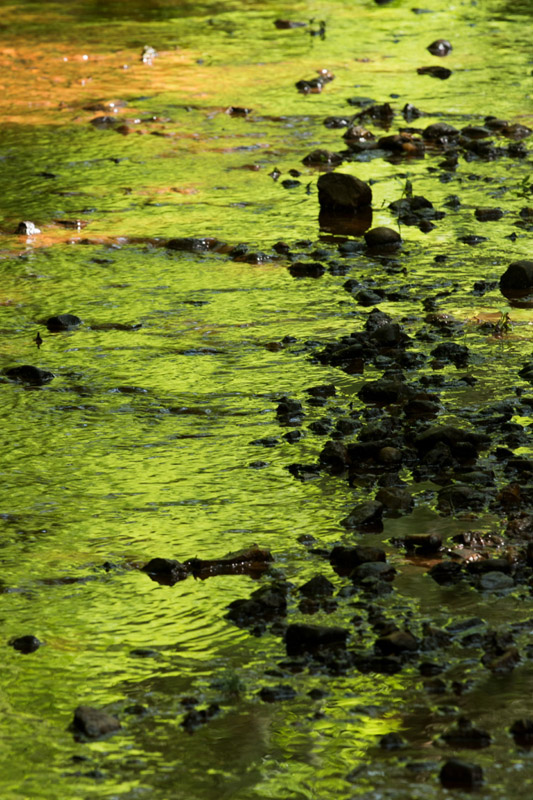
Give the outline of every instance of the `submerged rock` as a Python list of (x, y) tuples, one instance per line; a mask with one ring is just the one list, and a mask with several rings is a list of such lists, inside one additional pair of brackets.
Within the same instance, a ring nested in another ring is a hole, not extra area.
[(104, 711), (85, 705), (80, 705), (75, 710), (72, 725), (74, 732), (91, 739), (97, 739), (108, 734), (116, 732), (122, 727), (120, 721), (116, 717), (111, 715)]
[(5, 370), (5, 374), (9, 379), (30, 385), (39, 386), (49, 383), (55, 376), (53, 373), (30, 365), (22, 365), (15, 367), (9, 368)]
[(72, 330), (80, 325), (82, 321), (78, 316), (66, 313), (48, 318), (46, 322), (46, 326), (50, 332), (56, 332)]
[(372, 229), (364, 234), (365, 242), (369, 248), (380, 248), (395, 249), (401, 247), (402, 239), (398, 232), (388, 227), (381, 226)]
[(185, 565), (176, 560), (158, 557), (151, 559), (142, 569), (155, 581), (161, 584), (172, 586), (177, 582), (183, 580), (188, 577), (189, 571)]
[(492, 739), (489, 733), (481, 729), (475, 728), (470, 720), (460, 716), (457, 722), (457, 724), (442, 734), (441, 738), (447, 744), (452, 747), (459, 749), (465, 748), (480, 749), (490, 746)]
[(289, 685), (282, 684), (272, 687), (263, 687), (258, 694), (262, 701), (270, 703), (293, 699), (296, 695), (295, 690)]
[(17, 637), (10, 640), (9, 643), (14, 649), (24, 654), (29, 654), (34, 652), (43, 644), (35, 635), (22, 635), (24, 636)]
[(305, 653), (314, 653), (320, 650), (333, 648), (334, 649), (345, 649), (349, 630), (339, 627), (316, 626), (298, 623), (288, 626), (284, 638), (288, 655), (299, 655)]
[(483, 773), (482, 769), (479, 765), (465, 762), (458, 759), (450, 759), (442, 767), (439, 775), (440, 781), (443, 787), (452, 789), (456, 788), (460, 789), (471, 790), (475, 789), (482, 785), (483, 781)]

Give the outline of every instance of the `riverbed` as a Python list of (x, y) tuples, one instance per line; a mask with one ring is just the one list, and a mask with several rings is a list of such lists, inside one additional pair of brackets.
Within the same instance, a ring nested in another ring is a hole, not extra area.
[[(372, 224), (400, 231), (403, 247), (392, 254), (367, 252), (363, 239), (320, 222), (316, 182), (323, 169), (301, 163), (315, 149), (346, 153), (345, 126), (324, 125), (388, 102), (394, 116), (361, 119), (379, 138), (411, 125), (415, 139), (430, 125), (483, 126), (488, 115), (533, 128), (530, 3), (489, 2), (449, 4), (436, 0), (417, 10), (400, 2), (256, 3), (79, 2), (3, 4), (0, 29), (2, 217), (0, 310), (2, 341), (1, 643), (3, 650), (0, 790), (4, 800), (78, 798), (237, 800), (374, 797), (441, 799), (452, 795), (438, 780), (442, 764), (453, 756), (482, 766), (485, 779), (475, 796), (496, 800), (526, 792), (533, 782), (530, 742), (517, 744), (508, 730), (517, 719), (533, 717), (529, 563), (508, 587), (486, 592), (472, 579), (441, 585), (427, 573), (437, 563), (462, 556), (455, 537), (476, 530), (482, 556), (523, 559), (528, 539), (506, 539), (510, 502), (499, 493), (509, 480), (503, 449), (529, 459), (530, 384), (517, 374), (532, 355), (531, 306), (503, 297), (497, 284), (510, 262), (531, 257), (531, 138), (492, 135), (496, 156), (465, 145), (456, 165), (440, 166), (446, 154), (429, 143), (423, 156), (353, 150), (336, 169), (372, 183)], [(355, 507), (373, 498), (379, 469), (355, 475), (319, 466), (326, 441), (356, 443), (362, 428), (386, 414), (393, 426), (404, 410), (362, 402), (358, 392), (391, 368), (390, 353), (347, 369), (320, 357), (327, 346), (364, 327), (373, 308), (385, 313), (409, 337), (413, 360), (404, 364), (405, 380), (434, 394), (428, 423), (476, 428), (485, 412), (505, 418), (484, 429), (493, 444), (481, 448), (479, 469), (493, 480), (481, 505), (447, 512), (439, 504), (441, 484), (407, 464), (398, 473), (414, 502), (409, 514), (384, 514), (382, 527), (362, 532), (341, 524)], [(377, 667), (288, 655), (284, 637), (290, 623), (343, 627), (349, 632), (347, 652), (372, 653), (380, 615), (426, 642), (413, 656)], [(155, 581), (142, 568), (152, 559), (217, 559), (255, 544), (273, 554), (269, 568)], [(329, 564), (334, 545), (382, 547), (396, 572), (389, 591), (373, 583), (359, 588)], [(287, 613), (260, 630), (227, 619), (228, 605), (278, 581), (286, 587)], [(122, 725), (113, 735), (91, 738), (71, 729), (74, 711), (80, 704), (104, 710)], [(388, 204), (411, 195), (424, 195), (443, 216), (429, 226), (400, 223)], [(508, 631), (512, 623), (519, 656), (508, 670), (480, 663), (491, 631)], [(463, 715), (492, 736), (490, 746), (475, 751), (438, 740)], [(302, 607), (300, 587), (319, 573), (333, 584), (332, 602)], [(430, 352), (443, 339), (468, 348), (468, 360), (435, 364)], [(29, 364), (54, 375), (41, 385), (9, 379), (6, 369)], [(415, 554), (401, 544), (408, 534), (441, 536), (442, 549)], [(446, 655), (431, 645), (427, 624), (452, 636)], [(300, 93), (294, 84), (319, 78), (325, 69), (334, 76), (316, 92)], [(50, 331), (46, 320), (65, 313), (81, 320), (68, 330)], [(380, 294), (381, 302), (359, 303), (350, 280)], [(444, 58), (427, 53), (427, 45), (443, 37), (454, 46)], [(39, 645), (25, 654), (11, 645), (20, 636), (35, 636)], [(293, 264), (322, 264), (320, 275), (294, 276)], [(439, 682), (428, 683), (420, 664), (440, 663)], [(527, 514), (530, 472), (516, 474)], [(416, 72), (427, 65), (452, 70), (447, 80)], [(262, 700), (261, 689), (287, 687), (285, 699)], [(501, 218), (481, 222), (474, 209), (501, 208)], [(309, 395), (309, 387), (335, 386), (332, 395)], [(468, 642), (454, 638), (459, 625), (474, 633)], [(292, 416), (279, 407), (290, 400), (302, 405)], [(31, 222), (39, 232), (16, 233), (20, 222)], [(398, 734), (401, 746), (388, 748), (386, 734)], [(421, 113), (410, 120), (406, 103)]]

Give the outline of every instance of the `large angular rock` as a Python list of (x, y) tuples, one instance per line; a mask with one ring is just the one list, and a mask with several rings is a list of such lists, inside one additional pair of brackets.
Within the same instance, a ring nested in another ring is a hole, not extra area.
[(327, 211), (338, 211), (344, 213), (351, 212), (355, 213), (358, 209), (369, 206), (372, 201), (372, 191), (369, 185), (354, 176), (343, 173), (330, 172), (320, 176), (317, 183), (318, 189), (319, 203), (322, 210)]
[(533, 289), (533, 261), (529, 260), (520, 260), (511, 263), (500, 279), (499, 286), (503, 294), (508, 291), (513, 292), (525, 292)]

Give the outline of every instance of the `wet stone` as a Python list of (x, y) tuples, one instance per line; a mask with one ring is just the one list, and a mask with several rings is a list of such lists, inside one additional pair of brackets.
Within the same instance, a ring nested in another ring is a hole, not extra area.
[(333, 594), (335, 587), (325, 576), (318, 574), (313, 577), (299, 588), (300, 593), (308, 598), (331, 596)]
[(264, 687), (258, 692), (260, 699), (264, 702), (271, 703), (294, 699), (293, 698), (297, 696), (295, 690), (289, 685), (285, 685), (281, 684), (273, 687)]
[(379, 743), (380, 748), (384, 750), (398, 750), (406, 747), (407, 743), (401, 735), (397, 733), (392, 732), (387, 734), (386, 734), (380, 738)]
[(6, 369), (4, 373), (9, 379), (34, 386), (41, 386), (47, 384), (55, 377), (53, 373), (30, 365), (23, 365)]
[(78, 316), (70, 314), (60, 314), (62, 315), (53, 316), (47, 319), (46, 326), (50, 332), (56, 332), (72, 330), (80, 325), (82, 321)]
[(24, 654), (29, 654), (35, 652), (43, 644), (35, 635), (22, 635), (24, 636), (17, 637), (10, 640), (9, 643), (14, 649)]
[(366, 501), (354, 507), (348, 516), (342, 520), (340, 524), (347, 529), (355, 529), (382, 530), (382, 525), (381, 521), (384, 508), (382, 503), (375, 501)]
[(393, 580), (397, 570), (390, 564), (379, 561), (374, 562), (367, 562), (360, 565), (353, 569), (350, 575), (351, 580), (357, 584), (364, 583), (367, 578), (375, 578), (380, 580), (389, 582)]
[(97, 739), (108, 734), (118, 731), (121, 727), (120, 721), (116, 717), (111, 715), (104, 711), (85, 705), (80, 705), (75, 709), (72, 727), (74, 731), (90, 739)]
[(475, 209), (475, 216), (477, 220), (482, 222), (491, 221), (497, 221), (503, 217), (503, 213), (502, 209), (498, 208), (483, 208), (479, 207)]
[(514, 722), (508, 731), (513, 735), (516, 744), (526, 747), (531, 747), (533, 744), (533, 719), (522, 718)]
[(452, 74), (451, 70), (443, 67), (435, 66), (429, 66), (427, 67), (422, 67), (417, 69), (417, 73), (420, 75), (427, 75), (441, 80), (445, 80), (449, 78)]
[(463, 748), (480, 749), (490, 746), (492, 739), (489, 733), (481, 729), (476, 728), (472, 725), (471, 721), (461, 716), (457, 722), (457, 724), (441, 735), (441, 739), (448, 745), (458, 749)]
[(362, 564), (374, 562), (386, 562), (385, 552), (382, 548), (369, 546), (360, 546), (350, 547), (339, 545), (334, 547), (330, 555), (330, 562), (336, 571), (342, 575), (347, 575)]
[(484, 591), (496, 592), (511, 589), (514, 585), (514, 581), (511, 576), (499, 571), (491, 571), (493, 572), (488, 572), (480, 577), (479, 582), (479, 588)]
[(403, 630), (398, 630), (384, 636), (378, 638), (375, 643), (375, 648), (385, 655), (398, 655), (418, 650), (419, 646), (419, 642), (409, 631)]
[(511, 263), (500, 279), (499, 285), (502, 292), (510, 291), (525, 292), (533, 289), (533, 261), (529, 260), (520, 260)]
[(487, 498), (485, 494), (466, 484), (455, 483), (444, 487), (438, 492), (438, 507), (441, 512), (447, 514), (451, 514), (458, 510), (470, 509), (471, 510), (481, 510), (487, 502)]
[(346, 641), (348, 634), (348, 630), (340, 627), (314, 626), (299, 623), (288, 625), (284, 638), (288, 655), (291, 656), (306, 653), (314, 653), (321, 650), (330, 648), (339, 649), (344, 649), (346, 646)]
[(155, 581), (163, 585), (167, 585), (172, 586), (177, 582), (185, 579), (189, 575), (189, 571), (186, 566), (176, 560), (158, 557), (154, 557), (141, 569), (145, 572)]
[(331, 172), (320, 176), (317, 183), (320, 208), (327, 211), (353, 212), (362, 207), (369, 206), (372, 201), (372, 191), (369, 185), (354, 176), (342, 173)]
[(326, 269), (322, 263), (310, 261), (312, 262), (296, 262), (290, 265), (288, 269), (293, 278), (302, 278), (306, 277), (315, 278), (319, 278), (325, 273)]
[(457, 583), (464, 579), (464, 572), (461, 564), (451, 561), (443, 561), (433, 566), (428, 573), (435, 581), (441, 585), (447, 585)]
[(449, 54), (452, 50), (452, 45), (448, 40), (444, 39), (437, 39), (428, 46), (427, 49), (433, 56), (443, 57)]
[(440, 781), (443, 787), (452, 789), (456, 788), (468, 790), (476, 789), (483, 784), (483, 773), (482, 769), (479, 765), (466, 762), (456, 759), (450, 759), (442, 767), (439, 774)]
[(398, 232), (390, 228), (384, 226), (380, 226), (372, 229), (364, 234), (365, 242), (369, 248), (382, 248), (395, 249), (401, 247), (402, 239)]

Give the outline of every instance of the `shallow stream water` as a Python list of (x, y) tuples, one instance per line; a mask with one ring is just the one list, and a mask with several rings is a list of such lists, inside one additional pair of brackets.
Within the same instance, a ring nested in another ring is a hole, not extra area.
[[(524, 630), (521, 662), (511, 674), (494, 674), (480, 665), (478, 652), (454, 654), (443, 693), (428, 693), (414, 661), (394, 675), (293, 668), (279, 632), (253, 636), (224, 617), (230, 601), (247, 597), (269, 578), (227, 574), (161, 586), (140, 569), (150, 558), (217, 558), (255, 543), (273, 552), (275, 573), (293, 583), (288, 620), (347, 625), (370, 647), (372, 633), (356, 632), (357, 596), (340, 602), (337, 612), (305, 615), (298, 608), (297, 587), (321, 571), (340, 588), (346, 585), (316, 551), (341, 543), (382, 543), (398, 572), (392, 594), (378, 600), (385, 613), (418, 631), (423, 620), (442, 628), (452, 621), (477, 617), (492, 628), (533, 617), (528, 585), (506, 593), (482, 593), (468, 585), (441, 587), (426, 574), (432, 559), (410, 559), (390, 541), (410, 533), (438, 533), (445, 539), (467, 530), (501, 534), (507, 518), (493, 509), (443, 516), (435, 507), (435, 486), (410, 482), (416, 509), (408, 516), (387, 519), (381, 534), (349, 534), (338, 523), (371, 489), (326, 474), (299, 482), (286, 467), (316, 461), (326, 439), (308, 429), (325, 411), (306, 404), (306, 387), (333, 382), (338, 392), (328, 407), (334, 415), (362, 407), (357, 391), (384, 371), (373, 367), (352, 375), (313, 359), (316, 349), (363, 325), (368, 313), (342, 287), (348, 278), (375, 278), (375, 285), (408, 289), (399, 299), (378, 304), (413, 336), (424, 327), (423, 299), (437, 296), (439, 310), (462, 324), (459, 342), (469, 346), (475, 387), (454, 381), (462, 371), (447, 365), (441, 420), (454, 422), (529, 387), (516, 373), (532, 351), (531, 308), (502, 299), (496, 283), (510, 262), (531, 255), (531, 228), (520, 223), (520, 210), (531, 205), (531, 157), (461, 160), (453, 172), (436, 168), (443, 154), (396, 160), (363, 156), (339, 168), (373, 184), (373, 225), (398, 226), (387, 204), (405, 194), (407, 182), (442, 210), (452, 194), (461, 200), (430, 232), (402, 226), (403, 248), (391, 266), (362, 252), (348, 258), (337, 250), (345, 239), (318, 227), (317, 170), (300, 163), (312, 149), (344, 150), (343, 129), (326, 128), (323, 119), (357, 112), (348, 97), (391, 103), (397, 113), (389, 133), (404, 123), (399, 110), (410, 102), (426, 115), (412, 124), (480, 125), (488, 114), (533, 127), (533, 62), (531, 54), (532, 3), (474, 2), (452, 4), (432, 0), (421, 10), (402, 2), (249, 2), (0, 2), (0, 163), (1, 173), (0, 318), (3, 369), (27, 363), (55, 373), (53, 382), (37, 387), (2, 379), (0, 645), (2, 649), (0, 793), (4, 800), (79, 798), (241, 800), (372, 797), (441, 799), (452, 795), (437, 780), (442, 760), (455, 754), (484, 766), (486, 781), (477, 796), (497, 800), (532, 790), (533, 768), (530, 751), (516, 746), (507, 729), (518, 717), (533, 717), (533, 671)], [(96, 741), (78, 741), (68, 727), (79, 704), (105, 709), (121, 719), (121, 731)], [(473, 754), (433, 743), (462, 713), (493, 734), (492, 746)], [(232, 260), (226, 251), (197, 253), (168, 250), (164, 243), (175, 237), (211, 237), (271, 256), (254, 263)], [(337, 263), (318, 279), (291, 277), (288, 260), (271, 249), (283, 240), (306, 261), (317, 247)], [(296, 427), (280, 425), (275, 412), (284, 395), (304, 402), (303, 438), (293, 444), (282, 436)], [(201, 709), (218, 702), (220, 713), (190, 734), (183, 727), (188, 697)], [(299, 95), (294, 84), (325, 68), (336, 74), (320, 94)], [(44, 323), (51, 315), (77, 314), (83, 323), (73, 331), (50, 334)], [(296, 698), (273, 704), (258, 699), (261, 686), (291, 684)], [(37, 651), (23, 655), (8, 643), (30, 633), (43, 642)], [(480, 332), (480, 323), (499, 320), (509, 311), (512, 328), (501, 335)], [(381, 735), (399, 731), (407, 744), (400, 753), (378, 747)], [(417, 67), (443, 64), (453, 72), (448, 81), (417, 74)], [(450, 39), (454, 50), (443, 60), (425, 51), (436, 38)], [(479, 206), (501, 206), (501, 220), (479, 223), (473, 213)], [(33, 221), (40, 234), (15, 235), (22, 220)], [(524, 405), (512, 421), (529, 426), (532, 405)], [(306, 22), (303, 27), (279, 31), (275, 19)], [(104, 129), (90, 121), (103, 115), (119, 119)], [(458, 240), (467, 234), (487, 237), (475, 247)], [(493, 286), (483, 294), (472, 293), (476, 280)], [(250, 109), (244, 116), (226, 113), (229, 107)], [(272, 448), (254, 443), (274, 436)], [(141, 59), (145, 45), (158, 53)]]

